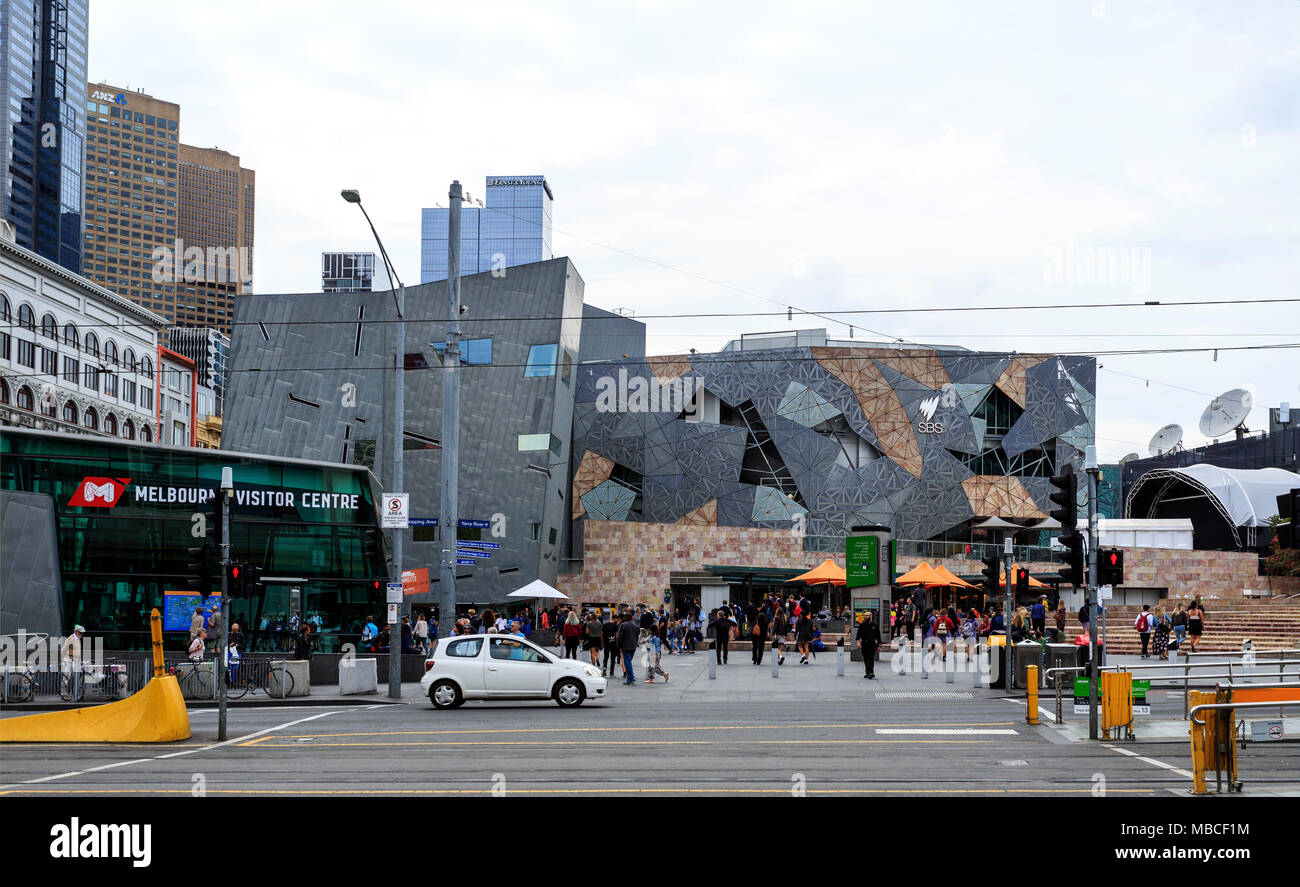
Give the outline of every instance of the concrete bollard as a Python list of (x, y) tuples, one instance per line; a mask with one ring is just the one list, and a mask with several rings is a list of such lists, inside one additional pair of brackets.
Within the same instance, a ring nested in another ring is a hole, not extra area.
[(952, 656), (945, 656), (944, 664), (945, 678), (945, 683), (954, 683), (955, 679), (956, 665), (956, 652), (955, 645), (945, 642), (945, 654), (951, 652)]
[(898, 647), (902, 655), (898, 657), (898, 674), (903, 675), (907, 675), (907, 659), (910, 654), (910, 644), (904, 637), (900, 636), (898, 642)]
[(971, 661), (972, 681), (973, 688), (979, 688), (985, 685), (982, 663), (984, 646), (978, 643), (975, 648), (975, 652)]
[(927, 660), (929, 649), (923, 640), (921, 645), (920, 668), (921, 677), (924, 679), (929, 679), (929, 669)]
[(708, 678), (712, 680), (716, 679), (716, 654), (714, 651), (715, 642), (710, 641), (706, 655), (708, 658)]
[(773, 641), (771, 656), (771, 678), (779, 678), (779, 668), (780, 648), (777, 642)]

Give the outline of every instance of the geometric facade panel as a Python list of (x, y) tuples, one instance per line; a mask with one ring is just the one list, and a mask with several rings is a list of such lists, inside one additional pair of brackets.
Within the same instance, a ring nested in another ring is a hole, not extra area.
[(775, 412), (806, 427), (811, 428), (839, 414), (839, 409), (803, 384), (792, 380)]
[(586, 512), (586, 516), (591, 519), (624, 520), (636, 498), (636, 492), (612, 480), (607, 480), (581, 496)]

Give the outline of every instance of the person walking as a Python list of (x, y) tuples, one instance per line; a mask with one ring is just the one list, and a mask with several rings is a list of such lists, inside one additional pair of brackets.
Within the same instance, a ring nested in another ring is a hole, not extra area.
[(759, 611), (755, 618), (754, 624), (750, 631), (750, 637), (752, 648), (752, 661), (754, 665), (761, 665), (764, 652), (767, 642), (770, 623), (765, 612)]
[(570, 611), (564, 622), (562, 633), (565, 650), (564, 658), (576, 660), (578, 648), (582, 637), (582, 628), (576, 612)]
[(1047, 597), (1043, 594), (1033, 605), (1030, 612), (1030, 618), (1033, 631), (1037, 633), (1037, 637), (1042, 639), (1046, 634), (1046, 611)]
[(864, 679), (874, 679), (875, 663), (877, 656), (877, 651), (881, 643), (879, 627), (874, 621), (872, 611), (867, 610), (862, 621), (857, 628), (856, 641), (864, 661), (865, 672)]
[(420, 652), (427, 653), (429, 648), (429, 625), (423, 612), (419, 612), (417, 620), (414, 629), (415, 640)]
[(198, 632), (205, 627), (205, 621), (202, 607), (196, 607), (193, 615), (191, 619), (190, 632), (189, 631), (191, 643), (198, 635)]
[(633, 659), (637, 646), (639, 630), (630, 612), (625, 611), (621, 615), (616, 638), (622, 661), (624, 681), (624, 686), (633, 686), (635, 682), (635, 675), (633, 665)]
[(1151, 632), (1153, 627), (1149, 604), (1144, 604), (1141, 613), (1135, 618), (1135, 628), (1139, 635), (1141, 642), (1141, 659), (1145, 659), (1149, 658), (1148, 650)]
[(782, 665), (784, 661), (784, 648), (786, 637), (789, 631), (789, 623), (786, 609), (778, 605), (770, 625), (771, 636), (776, 646), (774, 653), (778, 658), (778, 665)]
[(1170, 618), (1171, 625), (1174, 635), (1174, 640), (1170, 648), (1181, 650), (1186, 638), (1187, 624), (1188, 621), (1186, 612), (1183, 604), (1179, 602)]
[(1205, 615), (1198, 598), (1194, 600), (1187, 612), (1187, 630), (1190, 640), (1191, 652), (1196, 654), (1203, 632)]
[(912, 598), (909, 597), (904, 608), (903, 621), (909, 644), (913, 643), (915, 639), (914, 635), (916, 616), (916, 607)]
[(599, 620), (594, 611), (589, 613), (585, 627), (585, 633), (584, 650), (588, 652), (590, 663), (596, 667), (600, 667), (600, 656), (603, 633)]
[(614, 664), (617, 659), (621, 671), (621, 658), (618, 654), (618, 637), (619, 623), (611, 612), (611, 618), (602, 625), (601, 632), (602, 638), (603, 659), (602, 676), (609, 678), (613, 677)]
[(1163, 607), (1157, 606), (1151, 614), (1154, 620), (1154, 629), (1152, 635), (1152, 651), (1161, 660), (1168, 660), (1168, 654), (1170, 630), (1172, 626), (1170, 618), (1165, 614)]
[(813, 627), (806, 609), (800, 606), (800, 614), (796, 626), (796, 637), (797, 647), (802, 656), (800, 664), (809, 664), (808, 659), (811, 652), (810, 647), (812, 639)]
[(667, 683), (668, 675), (661, 667), (661, 660), (664, 643), (663, 634), (666, 630), (666, 619), (661, 619), (656, 625), (649, 629), (642, 630), (641, 634), (644, 639), (645, 649), (643, 662), (647, 672), (647, 683), (654, 683), (654, 674), (659, 674)]
[(714, 612), (715, 617), (709, 624), (709, 630), (713, 633), (714, 641), (715, 659), (718, 664), (727, 664), (728, 646), (732, 622), (725, 612), (725, 608), (720, 608)]

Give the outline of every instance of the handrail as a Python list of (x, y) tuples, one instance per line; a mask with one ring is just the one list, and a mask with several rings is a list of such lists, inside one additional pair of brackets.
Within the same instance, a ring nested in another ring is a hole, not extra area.
[(1283, 701), (1265, 702), (1221, 703), (1201, 704), (1191, 708), (1189, 714), (1192, 724), (1199, 726), (1205, 726), (1205, 721), (1196, 718), (1196, 712), (1203, 710), (1230, 710), (1247, 708), (1251, 709), (1264, 708), (1275, 709), (1294, 707), (1300, 707), (1300, 701), (1287, 702)]

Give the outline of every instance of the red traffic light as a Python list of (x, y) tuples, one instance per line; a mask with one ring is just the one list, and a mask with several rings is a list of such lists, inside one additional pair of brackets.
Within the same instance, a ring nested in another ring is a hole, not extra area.
[(240, 568), (237, 566), (231, 566), (231, 578), (238, 579), (240, 574)]
[(1118, 561), (1118, 555), (1112, 551), (1109, 556), (1109, 559), (1111, 566), (1115, 566)]

